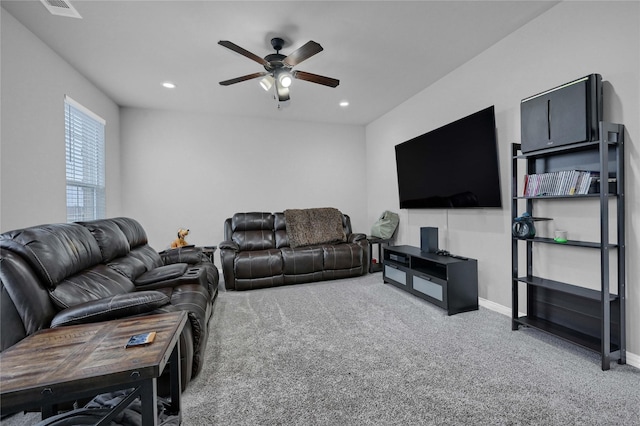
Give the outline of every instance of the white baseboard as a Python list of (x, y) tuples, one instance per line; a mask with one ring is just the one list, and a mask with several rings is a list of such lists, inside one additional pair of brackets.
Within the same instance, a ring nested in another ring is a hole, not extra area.
[(494, 311), (507, 316), (511, 317), (511, 308), (504, 306), (492, 301), (486, 299), (480, 298), (479, 299), (479, 305), (490, 310)]
[(633, 366), (637, 368), (640, 368), (640, 356), (629, 352), (627, 350), (626, 359), (626, 363)]
[[(511, 308), (504, 306), (486, 299), (479, 298), (479, 305), (490, 310), (494, 311), (507, 316), (511, 318)], [(627, 351), (626, 358), (626, 363), (637, 368), (640, 368), (640, 355), (634, 354)], [(524, 313), (519, 313), (519, 315), (524, 315)]]

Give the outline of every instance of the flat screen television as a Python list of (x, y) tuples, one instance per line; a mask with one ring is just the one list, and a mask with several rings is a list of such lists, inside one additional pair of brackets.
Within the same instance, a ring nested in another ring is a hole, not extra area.
[(500, 185), (498, 155), (494, 105), (395, 146), (400, 208), (414, 209), (431, 208), (502, 208)]

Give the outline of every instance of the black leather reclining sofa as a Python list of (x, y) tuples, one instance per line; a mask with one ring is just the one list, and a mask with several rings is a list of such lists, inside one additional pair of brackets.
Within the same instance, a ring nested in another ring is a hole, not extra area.
[(229, 290), (246, 290), (358, 276), (368, 272), (369, 247), (365, 234), (353, 233), (349, 216), (339, 213), (344, 235), (343, 240), (294, 247), (291, 243), (285, 213), (250, 212), (252, 213), (237, 213), (223, 223), (225, 240), (219, 244), (225, 288)]
[(180, 339), (182, 389), (198, 373), (202, 366), (202, 354), (206, 346), (213, 303), (217, 295), (218, 271), (214, 264), (196, 248), (169, 250), (162, 256), (148, 245), (146, 233), (138, 222), (129, 218), (114, 218), (73, 224), (49, 224), (6, 232), (0, 235), (0, 352), (5, 350), (19, 341), (41, 329), (83, 323), (99, 322), (135, 315), (142, 315), (181, 310), (188, 311), (188, 320)]

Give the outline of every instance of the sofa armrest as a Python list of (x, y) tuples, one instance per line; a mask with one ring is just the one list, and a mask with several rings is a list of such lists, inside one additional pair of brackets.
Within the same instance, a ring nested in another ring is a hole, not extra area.
[(165, 250), (159, 253), (164, 264), (167, 265), (178, 263), (196, 264), (208, 260), (204, 255), (201, 247), (188, 246), (178, 248)]
[(228, 241), (224, 241), (219, 244), (218, 248), (221, 250), (231, 250), (237, 252), (241, 249), (240, 248), (239, 245), (233, 241), (229, 240)]
[(369, 263), (371, 262), (370, 255), (370, 251), (369, 242), (365, 234), (361, 233), (353, 233), (348, 236), (348, 242), (356, 244), (362, 248), (362, 274), (364, 274), (368, 271), (369, 267)]
[(366, 235), (361, 233), (353, 233), (348, 235), (348, 242), (353, 243), (358, 242), (364, 240), (366, 240)]
[(188, 264), (184, 263), (176, 263), (158, 267), (145, 272), (136, 278), (134, 282), (136, 287), (145, 286), (152, 284), (174, 280), (182, 276), (187, 272)]
[(241, 250), (238, 244), (229, 240), (220, 243), (218, 247), (220, 250), (220, 256), (225, 287), (228, 290), (235, 290), (234, 260), (237, 254)]
[(158, 291), (142, 291), (131, 293), (121, 294), (102, 299), (86, 302), (70, 307), (59, 312), (53, 319), (51, 323), (51, 328), (62, 326), (82, 324), (106, 321), (147, 313), (167, 304), (171, 301), (168, 295)]
[[(176, 287), (188, 284), (197, 284), (201, 286), (211, 294), (212, 289), (209, 285), (207, 271), (203, 266), (198, 265), (192, 266), (182, 263), (166, 265), (147, 272), (138, 278), (134, 283), (137, 291), (161, 290)], [(165, 270), (170, 273), (164, 273)], [(175, 268), (174, 272), (170, 271)]]

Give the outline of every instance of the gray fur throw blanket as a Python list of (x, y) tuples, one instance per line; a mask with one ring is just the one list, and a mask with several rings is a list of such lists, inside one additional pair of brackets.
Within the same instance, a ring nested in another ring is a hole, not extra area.
[(291, 248), (327, 243), (346, 242), (346, 236), (342, 222), (343, 215), (340, 211), (334, 208), (312, 208), (310, 209), (289, 209), (284, 211), (288, 239)]

